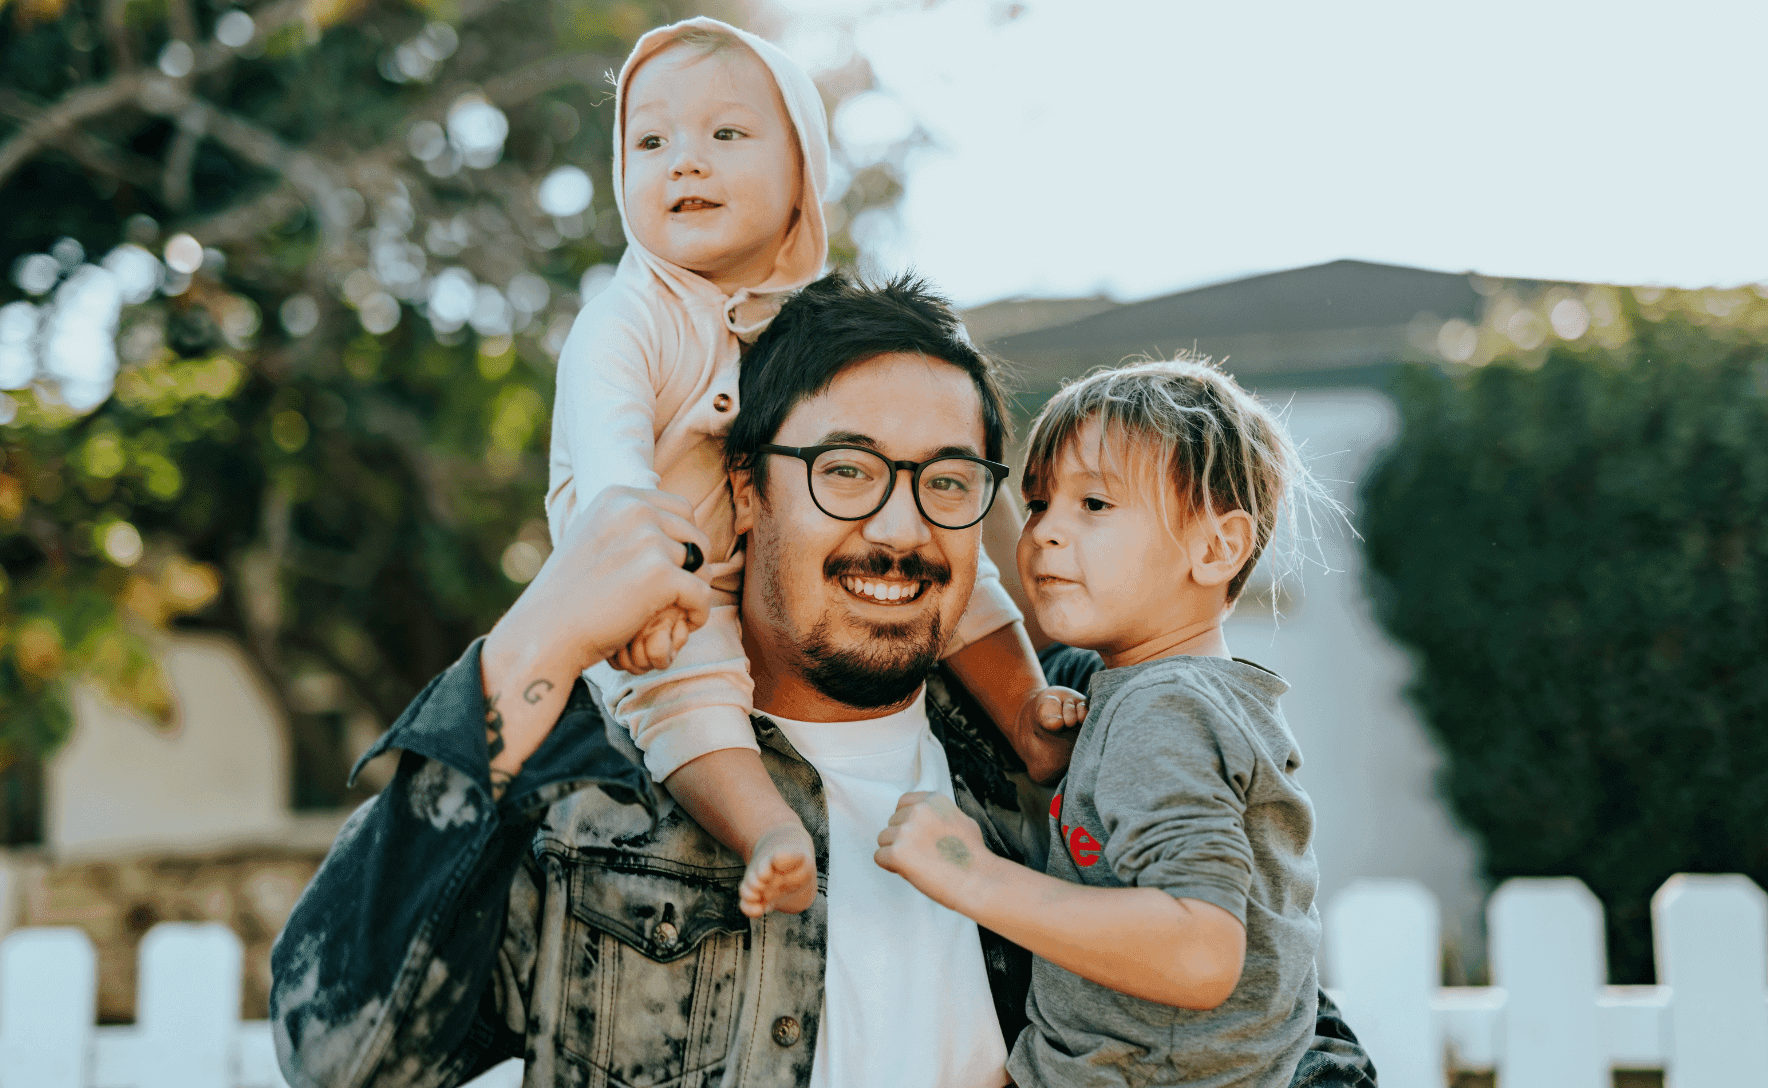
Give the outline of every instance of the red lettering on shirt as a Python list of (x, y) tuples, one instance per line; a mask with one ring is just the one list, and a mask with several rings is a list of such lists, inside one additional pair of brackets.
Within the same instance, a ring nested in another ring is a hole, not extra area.
[(1076, 826), (1070, 831), (1065, 829), (1070, 853), (1077, 866), (1087, 867), (1097, 863), (1102, 851), (1102, 844), (1088, 831), (1083, 827)]

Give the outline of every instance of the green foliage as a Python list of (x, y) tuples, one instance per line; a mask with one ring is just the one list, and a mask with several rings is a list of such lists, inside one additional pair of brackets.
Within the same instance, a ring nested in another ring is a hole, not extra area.
[(1632, 335), (1615, 348), (1554, 346), (1534, 368), (1503, 360), (1456, 378), (1426, 367), (1407, 371), (1397, 385), (1402, 431), (1365, 483), (1362, 505), (1370, 580), (1383, 624), (1417, 656), (1413, 697), (1448, 759), (1441, 784), (1454, 811), (1479, 840), (1491, 878), (1567, 874), (1584, 880), (1607, 907), (1611, 977), (1618, 983), (1650, 980), (1649, 898), (1675, 872), (1741, 872), (1768, 886), (1768, 650), (1768, 348), (1754, 328), (1698, 324), (1683, 312), (1640, 311), (1634, 302)]

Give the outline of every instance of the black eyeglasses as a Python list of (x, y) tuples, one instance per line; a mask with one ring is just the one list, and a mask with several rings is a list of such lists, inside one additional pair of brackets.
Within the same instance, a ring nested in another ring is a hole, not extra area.
[(913, 472), (913, 491), (919, 512), (931, 524), (949, 530), (968, 528), (981, 520), (988, 512), (1010, 468), (1003, 464), (972, 456), (948, 456), (920, 462), (887, 459), (871, 449), (846, 444), (802, 447), (764, 444), (760, 452), (798, 458), (806, 464), (809, 490), (817, 507), (828, 516), (845, 521), (865, 520), (880, 511), (891, 497), (899, 471)]

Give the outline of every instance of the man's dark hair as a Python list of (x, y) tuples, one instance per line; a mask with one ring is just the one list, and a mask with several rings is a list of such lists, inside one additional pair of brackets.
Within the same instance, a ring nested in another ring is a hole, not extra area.
[(760, 447), (773, 441), (786, 418), (797, 405), (825, 390), (846, 366), (884, 354), (913, 353), (944, 360), (969, 374), (978, 392), (983, 418), (986, 458), (1000, 462), (1009, 435), (1006, 400), (996, 365), (970, 343), (951, 304), (919, 278), (905, 273), (874, 287), (838, 271), (817, 280), (788, 299), (770, 325), (742, 359), (739, 380), (740, 411), (725, 441), (727, 467), (752, 470), (756, 487), (765, 487), (767, 458), (758, 456)]

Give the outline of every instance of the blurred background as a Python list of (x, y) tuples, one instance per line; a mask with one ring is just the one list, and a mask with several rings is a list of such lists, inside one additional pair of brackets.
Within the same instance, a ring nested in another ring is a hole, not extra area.
[(971, 333), (1010, 363), (1023, 422), (1064, 379), (1132, 355), (1204, 351), (1281, 407), (1351, 519), (1304, 522), (1302, 578), (1268, 572), (1232, 624), (1235, 650), (1282, 671), (1318, 814), (1323, 895), (1372, 875), (1422, 880), (1444, 905), (1448, 981), (1484, 981), (1483, 895), (1509, 875), (1578, 875), (1607, 904), (1612, 981), (1652, 979), (1647, 900), (1671, 872), (1743, 871), (1768, 884), (1768, 601), (1768, 234), (1759, 50), (1768, 13), (1746, 4), (1220, 5), (1151, 0), (703, 3), (530, 0), (0, 0), (0, 680), (0, 925), (79, 924), (99, 944), (103, 1019), (133, 1016), (135, 944), (158, 920), (222, 920), (247, 940), (246, 1016), (263, 1017), (268, 945), (342, 819), (391, 773), (383, 763), (346, 788), (350, 765), (425, 682), (495, 620), (547, 557), (543, 496), (553, 363), (578, 307), (605, 284), (624, 246), (608, 175), (612, 72), (647, 27), (709, 13), (776, 40), (815, 74), (833, 120), (832, 261), (874, 272), (915, 266), (965, 308)]

